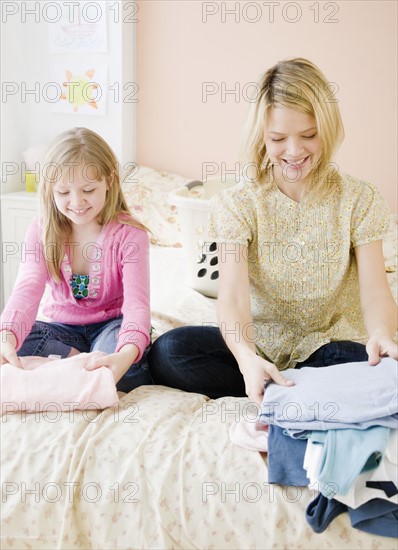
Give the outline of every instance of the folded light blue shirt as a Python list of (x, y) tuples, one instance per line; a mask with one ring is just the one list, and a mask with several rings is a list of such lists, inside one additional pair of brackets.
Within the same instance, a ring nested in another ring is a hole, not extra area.
[(374, 426), (382, 426), (394, 429), (398, 429), (398, 362), (391, 358), (382, 358), (378, 365), (370, 366), (368, 362), (359, 362), (347, 363), (316, 369), (309, 367), (298, 369), (288, 369), (282, 372), (286, 378), (294, 381), (296, 385), (289, 387), (282, 386), (272, 383), (266, 385), (260, 418), (265, 424), (275, 424), (285, 429), (291, 437), (304, 438), (308, 437), (308, 431), (353, 428), (362, 430)]
[(316, 444), (322, 444), (323, 448), (317, 478), (320, 483), (320, 491), (326, 498), (332, 498), (338, 493), (344, 495), (348, 492), (352, 484), (361, 472), (377, 468), (385, 452), (389, 439), (390, 429), (380, 426), (376, 426), (363, 430), (346, 429), (342, 430), (314, 431), (309, 434), (309, 439)]

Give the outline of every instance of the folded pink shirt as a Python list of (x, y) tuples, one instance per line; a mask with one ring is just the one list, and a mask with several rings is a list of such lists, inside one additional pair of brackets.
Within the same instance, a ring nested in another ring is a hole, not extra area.
[(38, 357), (19, 357), (24, 368), (19, 368), (7, 363), (0, 366), (1, 386), (1, 415), (18, 411), (37, 412), (50, 410), (65, 411), (95, 409), (103, 409), (117, 405), (119, 400), (112, 371), (107, 367), (102, 367), (92, 370), (86, 370), (84, 366), (94, 359), (103, 356), (102, 352), (96, 351), (89, 353), (83, 353), (64, 359), (58, 359)]

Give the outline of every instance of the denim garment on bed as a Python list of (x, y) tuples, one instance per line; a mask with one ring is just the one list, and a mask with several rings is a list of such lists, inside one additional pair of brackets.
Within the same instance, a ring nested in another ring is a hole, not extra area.
[(382, 499), (373, 499), (367, 502), (355, 509), (350, 508), (334, 499), (327, 499), (324, 495), (320, 494), (308, 505), (306, 512), (306, 519), (311, 528), (317, 533), (322, 533), (329, 525), (334, 518), (347, 510), (349, 514), (352, 527), (372, 534), (394, 538), (398, 538), (398, 505)]
[(272, 484), (278, 484), (292, 486), (307, 486), (310, 482), (303, 467), (304, 457), (306, 449), (307, 441), (302, 439), (294, 439), (289, 436), (284, 434), (284, 430), (277, 426), (270, 424), (268, 430), (268, 482)]

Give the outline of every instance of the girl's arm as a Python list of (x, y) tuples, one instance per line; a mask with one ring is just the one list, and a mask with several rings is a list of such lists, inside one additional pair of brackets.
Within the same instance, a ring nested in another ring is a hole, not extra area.
[[(0, 330), (14, 334), (15, 340), (6, 338), (8, 347), (12, 346), (17, 350), (22, 346), (23, 342), (30, 332), (36, 317), (42, 296), (43, 296), (48, 274), (45, 258), (39, 235), (39, 227), (38, 220), (33, 220), (26, 233), (25, 240), (23, 243), (18, 243), (20, 246), (20, 256), (21, 262), (19, 267), (18, 274), (12, 293), (1, 316), (0, 325)], [(2, 333), (2, 341), (4, 336)]]
[(122, 267), (123, 304), (122, 308), (123, 322), (118, 337), (116, 351), (122, 351), (126, 348), (132, 350), (133, 346), (139, 350), (134, 361), (140, 360), (150, 341), (150, 285), (149, 262), (149, 237), (145, 231), (126, 225), (126, 237), (120, 248), (121, 255), (120, 260)]
[(101, 357), (92, 360), (85, 366), (86, 370), (94, 370), (103, 366), (108, 367), (113, 373), (115, 384), (122, 378), (136, 360), (140, 352), (139, 348), (136, 345), (130, 344), (124, 346), (117, 352), (109, 354), (105, 354)]
[(358, 246), (354, 249), (356, 257), (359, 279), (361, 305), (365, 324), (369, 337), (366, 348), (369, 356), (369, 364), (376, 365), (380, 360), (380, 356), (387, 355), (398, 360), (398, 346), (392, 341), (397, 327), (397, 306), (391, 292), (385, 271), (381, 239), (364, 245)]
[(112, 370), (116, 382), (118, 382), (128, 370), (132, 364), (140, 360), (146, 348), (150, 342), (150, 323), (149, 238), (145, 232), (126, 225), (123, 232), (124, 236), (116, 249), (118, 253), (117, 261), (122, 267), (123, 304), (122, 308), (123, 320), (118, 336), (115, 352), (103, 358), (94, 359), (86, 368), (92, 370), (105, 365)]
[(223, 249), (224, 245), (220, 243), (218, 256), (219, 260), (219, 292), (217, 304), (217, 316), (220, 330), (228, 347), (236, 359), (245, 381), (246, 393), (252, 401), (261, 404), (263, 397), (265, 380), (271, 380), (282, 385), (293, 385), (278, 370), (276, 366), (257, 355), (254, 342), (249, 335), (254, 333), (253, 321), (250, 310), (250, 304), (249, 281), (247, 257), (247, 247), (236, 243), (235, 253), (231, 254), (231, 244), (228, 245), (228, 251)]

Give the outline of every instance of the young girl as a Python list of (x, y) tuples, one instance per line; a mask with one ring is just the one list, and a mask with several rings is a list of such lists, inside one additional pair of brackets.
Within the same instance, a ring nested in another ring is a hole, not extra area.
[[(265, 380), (290, 385), (280, 370), (304, 365), (315, 366), (367, 360), (374, 366), (382, 354), (398, 358), (397, 348), (392, 339), (396, 328), (397, 310), (386, 278), (382, 250), (382, 238), (389, 225), (388, 209), (384, 199), (373, 185), (340, 172), (332, 157), (344, 136), (337, 100), (325, 77), (315, 65), (305, 59), (298, 58), (278, 63), (264, 74), (259, 85), (259, 94), (250, 114), (245, 139), (243, 178), (239, 184), (214, 197), (210, 215), (210, 234), (219, 245), (219, 293), (217, 309), (219, 327), (183, 327), (165, 334), (156, 341), (151, 351), (150, 366), (154, 382), (216, 397), (227, 395), (242, 396), (246, 393), (252, 401), (262, 403)], [(368, 334), (367, 346), (354, 342), (365, 337), (365, 324)]]
[[(117, 160), (112, 150), (99, 135), (85, 128), (75, 128), (58, 136), (50, 146), (43, 167), (39, 191), (41, 207), (41, 218), (32, 222), (22, 248), (21, 264), (14, 289), (1, 318), (2, 340), (1, 361), (20, 366), (17, 355), (22, 356), (58, 354), (63, 358), (82, 352), (101, 350), (105, 355), (91, 364), (88, 368), (108, 367), (112, 370), (118, 390), (127, 392), (140, 385), (152, 383), (146, 363), (146, 355), (150, 345), (149, 269), (149, 239), (144, 227), (131, 217), (121, 190)], [(34, 321), (47, 283), (52, 293), (42, 311), (51, 322)]]

